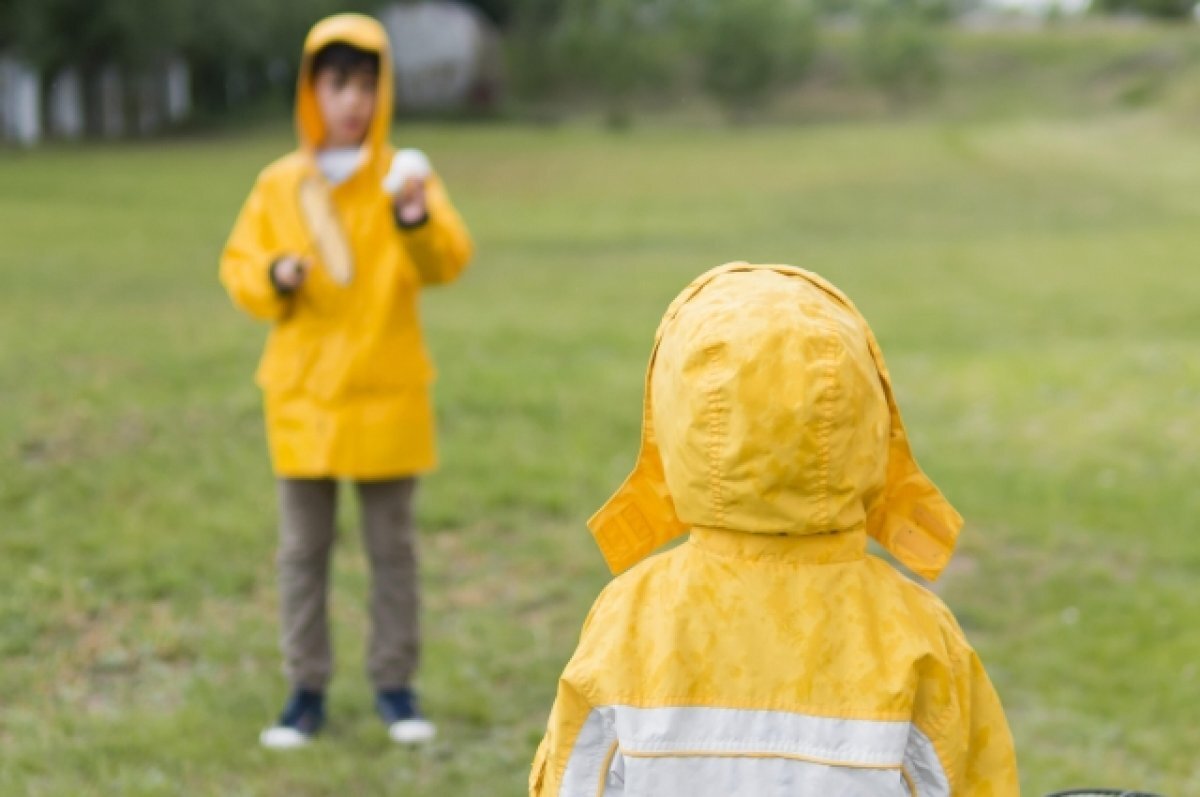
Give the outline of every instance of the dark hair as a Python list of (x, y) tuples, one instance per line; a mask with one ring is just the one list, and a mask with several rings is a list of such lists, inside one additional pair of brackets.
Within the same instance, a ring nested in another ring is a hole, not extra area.
[(359, 72), (368, 72), (377, 77), (380, 67), (380, 58), (378, 53), (362, 49), (343, 42), (333, 42), (319, 49), (312, 57), (309, 77), (313, 79), (323, 70), (332, 70), (342, 77)]

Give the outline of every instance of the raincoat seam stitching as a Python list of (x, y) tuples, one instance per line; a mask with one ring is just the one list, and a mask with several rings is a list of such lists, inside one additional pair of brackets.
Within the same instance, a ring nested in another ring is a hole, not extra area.
[(610, 745), (600, 768), (599, 775), (599, 781), (597, 786), (596, 797), (602, 797), (606, 793), (607, 787), (608, 775), (611, 769), (613, 761), (620, 750), (620, 744), (619, 740), (614, 740)]
[(624, 706), (634, 708), (669, 708), (692, 707), (755, 711), (773, 711), (789, 714), (798, 714), (817, 718), (863, 720), (882, 722), (897, 722), (912, 723), (912, 712), (898, 711), (892, 713), (863, 711), (842, 707), (835, 709), (805, 705), (800, 706), (776, 703), (756, 703), (738, 704), (715, 700), (698, 700), (693, 693), (674, 695), (655, 695), (653, 700), (641, 700), (637, 696), (617, 694), (606, 700), (599, 700), (597, 695), (589, 695), (580, 690), (591, 705), (606, 707)]
[(722, 525), (726, 519), (726, 509), (720, 474), (719, 452), (727, 432), (722, 415), (726, 408), (721, 398), (716, 378), (711, 369), (716, 363), (718, 346), (710, 346), (706, 352), (707, 363), (710, 367), (710, 381), (707, 392), (707, 417), (709, 429), (709, 442), (707, 447), (708, 465), (708, 477), (715, 519)]
[(740, 555), (735, 553), (720, 552), (700, 545), (695, 546), (705, 555), (711, 556), (727, 560), (783, 566), (801, 567), (852, 564), (866, 559), (866, 552), (856, 552), (844, 559), (828, 559), (824, 560), (768, 554), (751, 556)]
[(818, 428), (818, 451), (820, 466), (821, 526), (832, 524), (832, 514), (830, 490), (831, 452), (830, 445), (833, 429), (833, 411), (836, 401), (837, 384), (834, 357), (837, 348), (836, 333), (832, 321), (823, 310), (821, 314), (824, 330), (828, 335), (826, 349), (826, 362), (824, 374), (828, 382), (826, 389), (822, 390), (818, 398), (822, 413)]
[(620, 751), (622, 755), (631, 758), (653, 759), (658, 758), (741, 758), (764, 759), (783, 759), (845, 769), (879, 771), (903, 771), (903, 765), (894, 763), (883, 763), (863, 762), (818, 756), (812, 756), (800, 753), (744, 751), (727, 752), (723, 751), (697, 750), (666, 751), (662, 752), (630, 750), (622, 747)]
[(860, 748), (847, 750), (811, 745), (787, 745), (786, 743), (719, 738), (699, 738), (688, 740), (686, 746), (656, 745), (653, 740), (635, 741), (636, 748), (621, 747), (622, 754), (637, 757), (663, 757), (693, 755), (698, 756), (731, 757), (745, 756), (810, 758), (845, 766), (897, 768), (903, 767), (903, 756), (897, 760), (893, 751), (883, 751)]

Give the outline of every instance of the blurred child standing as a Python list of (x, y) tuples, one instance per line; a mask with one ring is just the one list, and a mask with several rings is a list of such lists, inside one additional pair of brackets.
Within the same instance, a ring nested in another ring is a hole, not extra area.
[(334, 669), (326, 611), (338, 481), (354, 481), (360, 499), (363, 533), (372, 571), (368, 672), (376, 691), (376, 707), (394, 741), (408, 743), (432, 739), (435, 727), (422, 716), (412, 684), (419, 658), (418, 591), (412, 505), (417, 476), (435, 467), (434, 419), (430, 391), (435, 372), (423, 341), (418, 315), (418, 293), (425, 286), (453, 281), (466, 267), (472, 248), (468, 233), (439, 180), (418, 152), (403, 153), (417, 168), (397, 176), (388, 137), (392, 112), (392, 71), (386, 34), (376, 20), (344, 13), (323, 20), (310, 31), (304, 46), (295, 107), (299, 148), (263, 169), (242, 209), (221, 259), (220, 278), (236, 305), (273, 326), (256, 377), (264, 395), (268, 442), (278, 485), (280, 519), (279, 568), (283, 654), (292, 692), (276, 724), (262, 733), (261, 742), (271, 748), (301, 747), (319, 731), (325, 719), (325, 690)]

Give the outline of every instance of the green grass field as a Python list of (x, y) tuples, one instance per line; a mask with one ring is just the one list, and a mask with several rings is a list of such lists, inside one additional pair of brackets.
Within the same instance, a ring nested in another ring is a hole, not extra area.
[(276, 648), (273, 493), (252, 372), (265, 330), (235, 313), (216, 281), (217, 253), (256, 170), (291, 144), (285, 129), (193, 142), (0, 153), (0, 795), (520, 795), (558, 677), (590, 602), (609, 576), (582, 523), (623, 477), (636, 452), (644, 362), (661, 310), (693, 275), (729, 259), (795, 263), (824, 273), (846, 289), (872, 321), (888, 357), (919, 458), (968, 519), (959, 558), (939, 588), (981, 652), (1010, 712), (1027, 795), (1078, 785), (1126, 785), (1180, 797), (1200, 794), (1200, 535), (1200, 362), (1195, 261), (1200, 252), (1200, 148), (1195, 130), (1142, 114), (1086, 122), (884, 123), (734, 130), (647, 126), (616, 137), (586, 127), (405, 126), (396, 137), (432, 152), (478, 240), (479, 258), (462, 283), (427, 295), (424, 321), (441, 370), (438, 394), (444, 464), (421, 493), (427, 649), (421, 687), (442, 739), (420, 753), (391, 749), (374, 717), (362, 669), (366, 576), (348, 491), (333, 605), (339, 664), (328, 734), (309, 752), (284, 756), (255, 746), (284, 694)]

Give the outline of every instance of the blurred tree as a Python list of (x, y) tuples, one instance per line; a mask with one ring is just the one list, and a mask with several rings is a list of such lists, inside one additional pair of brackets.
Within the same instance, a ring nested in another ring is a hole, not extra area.
[(656, 84), (667, 71), (667, 52), (662, 45), (671, 28), (671, 4), (654, 0), (563, 0), (554, 41), (560, 55), (555, 60), (572, 84), (598, 92), (605, 103), (608, 123), (615, 128), (628, 125), (631, 115), (631, 101), (638, 90)]
[(1191, 17), (1196, 6), (1195, 0), (1094, 0), (1092, 9), (1104, 13), (1129, 13), (1140, 14), (1151, 17), (1167, 19), (1185, 19)]
[[(292, 53), (285, 54), (280, 46), (271, 47), (273, 17), (276, 13), (267, 0), (189, 0), (189, 34), (181, 47), (191, 67), (194, 99), (198, 107), (208, 112), (225, 111), (245, 97), (253, 94), (256, 87), (248, 76), (252, 73), (264, 76), (269, 75), (271, 60), (277, 57), (284, 66), (296, 56)], [(299, 51), (299, 42), (292, 42), (291, 50)]]
[(16, 24), (15, 5), (14, 0), (0, 0), (0, 50), (9, 47), (14, 43), (16, 36), (15, 26)]
[(24, 57), (41, 69), (52, 71), (68, 65), (78, 65), (86, 68), (109, 63), (129, 68), (150, 67), (178, 49), (184, 34), (190, 2), (161, 2), (150, 0), (11, 0), (16, 37)]
[(501, 26), (507, 26), (513, 17), (516, 3), (512, 0), (462, 0), (467, 4), (478, 9), (493, 22)]
[(941, 65), (934, 24), (940, 17), (941, 11), (925, 0), (866, 0), (862, 6), (863, 22), (859, 54), (860, 63), (867, 79), (886, 92), (890, 99), (898, 104), (911, 102), (936, 90), (941, 77)]
[(17, 53), (47, 78), (67, 68), (75, 68), (82, 79), (85, 127), (94, 134), (108, 128), (104, 119), (123, 118), (131, 106), (130, 94), (124, 93), (119, 84), (109, 84), (106, 92), (104, 80), (112, 74), (143, 75), (163, 67), (167, 59), (178, 52), (185, 31), (187, 3), (165, 3), (154, 0), (107, 0), (100, 2), (85, 0), (11, 0), (5, 13), (8, 18), (6, 28), (12, 36)]
[(786, 81), (801, 78), (811, 63), (817, 47), (816, 27), (813, 10), (807, 3), (798, 3), (787, 0), (708, 0), (689, 5), (690, 26), (694, 33), (695, 51), (699, 57), (702, 87), (736, 119), (766, 102), (773, 90)]
[(512, 0), (508, 39), (508, 64), (512, 86), (517, 96), (526, 101), (543, 100), (560, 83), (553, 42), (554, 33), (561, 17), (560, 0)]
[(193, 70), (193, 87), (198, 105), (208, 111), (222, 111), (274, 89), (284, 99), (291, 97), (305, 34), (317, 20), (334, 13), (353, 11), (369, 13), (382, 3), (339, 0), (291, 0), (285, 4), (274, 0), (183, 0), (189, 11), (188, 34), (181, 47)]
[[(899, 4), (930, 20), (947, 20), (979, 6), (980, 0), (909, 0), (898, 0)], [(845, 16), (862, 16), (870, 4), (870, 0), (813, 0), (817, 14)]]
[(182, 54), (191, 66), (195, 101), (200, 108), (217, 112), (259, 95), (276, 81), (291, 85), (306, 30), (321, 17), (341, 11), (370, 11), (381, 3), (333, 0), (169, 0), (0, 0), (0, 41), (7, 39), (23, 57), (47, 74), (72, 65), (88, 76), (104, 66), (113, 65), (128, 73), (157, 68), (168, 57)]

